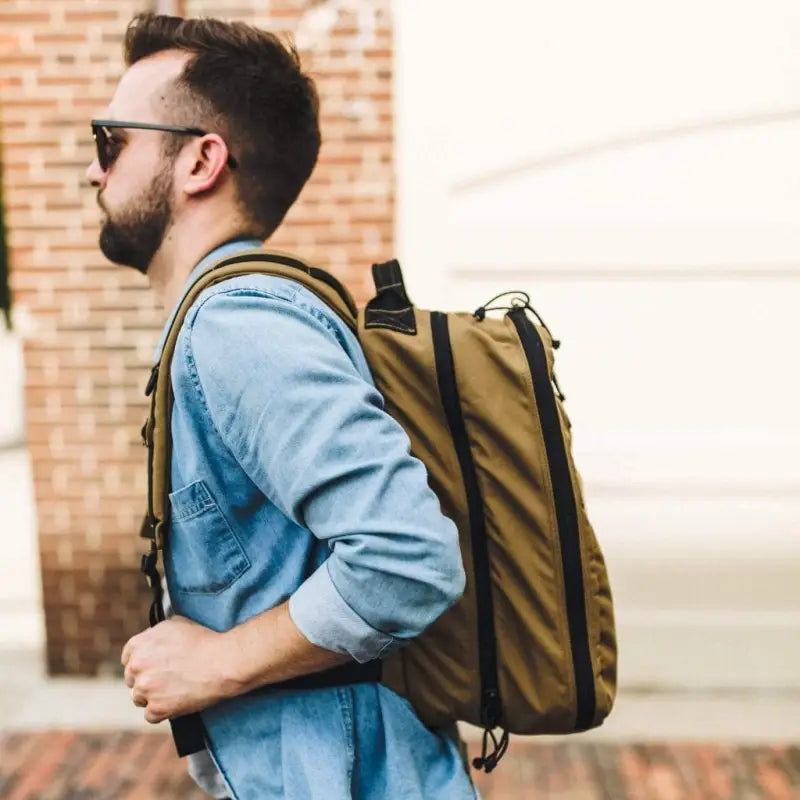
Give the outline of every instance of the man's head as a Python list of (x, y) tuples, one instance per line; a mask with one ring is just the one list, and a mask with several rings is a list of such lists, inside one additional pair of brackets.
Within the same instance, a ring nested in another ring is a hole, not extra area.
[[(319, 150), (318, 101), (313, 82), (301, 72), (298, 53), (271, 34), (241, 23), (146, 14), (134, 17), (125, 36), (126, 69), (106, 114), (109, 123), (143, 123), (148, 127), (104, 127), (95, 129), (102, 158), (93, 160), (86, 174), (98, 190), (98, 202), (104, 213), (99, 246), (110, 260), (145, 271), (170, 232), (200, 212), (226, 216), (238, 221), (236, 233), (247, 233), (266, 240), (278, 226), (314, 169)], [(177, 127), (181, 132), (161, 128)]]

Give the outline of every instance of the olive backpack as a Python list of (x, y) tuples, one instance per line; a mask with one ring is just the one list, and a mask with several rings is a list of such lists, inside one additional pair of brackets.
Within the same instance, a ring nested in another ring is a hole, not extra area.
[[(254, 249), (219, 261), (198, 278), (180, 305), (146, 389), (152, 405), (142, 435), (148, 450), (148, 508), (142, 533), (151, 543), (141, 565), (154, 594), (150, 624), (163, 620), (158, 560), (169, 534), (170, 414), (173, 393), (168, 368), (184, 316), (205, 288), (238, 275), (261, 272), (297, 282), (322, 299), (358, 337), (387, 410), (408, 434), (412, 454), (423, 462), (444, 514), (457, 525), (467, 581), (462, 598), (408, 645), (379, 661), (344, 666), (257, 691), (274, 691), (286, 687), (321, 687), (378, 679), (411, 702), (424, 724), (440, 728), (460, 720), (484, 728), (483, 749), (473, 766), (491, 772), (508, 747), (509, 734), (561, 734), (599, 726), (611, 710), (616, 691), (617, 652), (611, 593), (604, 560), (587, 516), (581, 484), (571, 453), (571, 428), (553, 369), (557, 343), (522, 291), (505, 293), (470, 314), (420, 310), (409, 302), (397, 260), (372, 266), (377, 295), (360, 310), (335, 277), (288, 254)], [(199, 714), (171, 720), (178, 753), (185, 755), (206, 746)], [(508, 295), (508, 305), (492, 305)]]

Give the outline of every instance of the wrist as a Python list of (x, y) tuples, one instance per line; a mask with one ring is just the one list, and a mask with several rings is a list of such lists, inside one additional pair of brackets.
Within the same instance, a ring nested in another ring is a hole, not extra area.
[(223, 698), (228, 699), (241, 695), (253, 688), (253, 678), (250, 660), (247, 655), (249, 651), (244, 640), (243, 631), (244, 626), (240, 625), (220, 634), (218, 666), (219, 667), (218, 678)]

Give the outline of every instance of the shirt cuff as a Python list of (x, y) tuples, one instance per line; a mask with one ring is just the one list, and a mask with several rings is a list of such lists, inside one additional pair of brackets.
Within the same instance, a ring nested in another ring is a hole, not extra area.
[(334, 652), (348, 654), (358, 662), (362, 663), (381, 657), (402, 643), (391, 636), (377, 630), (364, 621), (344, 600), (334, 585), (326, 561), (289, 598), (289, 612), (293, 621), (302, 634), (313, 644)]

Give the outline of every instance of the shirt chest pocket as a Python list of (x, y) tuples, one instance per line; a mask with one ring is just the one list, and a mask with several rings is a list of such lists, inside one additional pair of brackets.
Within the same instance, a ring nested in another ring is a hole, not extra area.
[(198, 480), (170, 494), (171, 522), (168, 545), (171, 568), (169, 576), (170, 591), (191, 594), (218, 594), (231, 586), (250, 566), (250, 562), (236, 535), (202, 480)]

